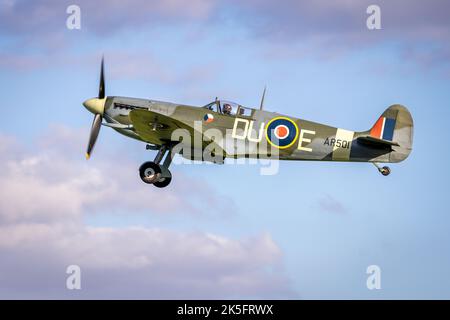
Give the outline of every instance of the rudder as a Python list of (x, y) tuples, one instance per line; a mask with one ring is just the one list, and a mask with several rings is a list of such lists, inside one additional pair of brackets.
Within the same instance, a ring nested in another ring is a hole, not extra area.
[(407, 108), (401, 105), (395, 104), (386, 109), (368, 133), (371, 137), (395, 143), (392, 147), (392, 151), (389, 155), (389, 162), (398, 162), (402, 161), (408, 157), (412, 149), (413, 137), (413, 120), (411, 115)]

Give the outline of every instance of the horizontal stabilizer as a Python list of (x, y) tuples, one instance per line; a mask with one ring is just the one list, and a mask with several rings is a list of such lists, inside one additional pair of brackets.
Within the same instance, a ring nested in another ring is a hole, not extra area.
[(383, 139), (381, 139), (371, 136), (362, 136), (357, 138), (358, 142), (364, 143), (367, 144), (374, 146), (383, 147), (387, 147), (398, 146), (400, 145), (396, 142)]

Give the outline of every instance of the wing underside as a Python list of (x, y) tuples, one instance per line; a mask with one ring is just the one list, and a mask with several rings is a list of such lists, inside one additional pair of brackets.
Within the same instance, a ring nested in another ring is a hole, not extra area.
[(143, 140), (149, 143), (160, 145), (172, 141), (172, 133), (177, 129), (185, 129), (191, 132), (193, 128), (175, 119), (158, 113), (146, 110), (140, 110), (136, 109), (131, 111), (129, 115), (131, 121), (136, 132), (141, 138)]

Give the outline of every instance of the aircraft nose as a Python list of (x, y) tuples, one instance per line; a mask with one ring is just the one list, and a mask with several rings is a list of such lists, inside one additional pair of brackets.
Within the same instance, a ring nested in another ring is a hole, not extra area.
[(94, 114), (98, 114), (103, 115), (105, 102), (105, 99), (92, 98), (83, 102), (84, 107), (89, 111)]

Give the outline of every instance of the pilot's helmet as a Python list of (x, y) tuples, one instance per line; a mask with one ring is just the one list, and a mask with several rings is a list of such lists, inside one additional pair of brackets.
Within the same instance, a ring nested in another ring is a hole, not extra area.
[(223, 109), (225, 110), (223, 111), (230, 112), (231, 112), (232, 108), (230, 104), (224, 104)]

